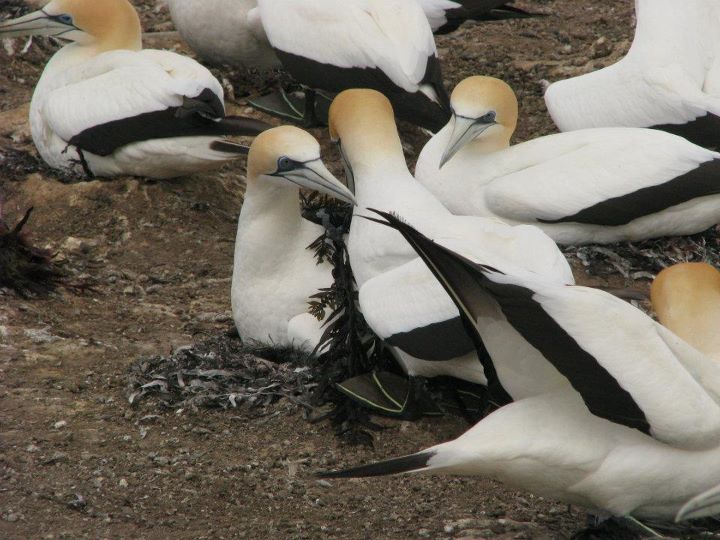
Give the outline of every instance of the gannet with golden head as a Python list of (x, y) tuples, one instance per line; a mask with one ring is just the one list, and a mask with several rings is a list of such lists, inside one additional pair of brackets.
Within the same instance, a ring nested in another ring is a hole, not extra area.
[(293, 0), (258, 0), (261, 22), (268, 38), (284, 67), (297, 81), (311, 88), (335, 92), (353, 88), (373, 88), (385, 94), (392, 102), (399, 117), (434, 131), (441, 128), (450, 116), (448, 97), (443, 83), (433, 35), (426, 16), (417, 2), (404, 0), (314, 0), (310, 2), (300, 2)]
[(312, 350), (321, 336), (321, 324), (307, 312), (309, 297), (333, 283), (330, 263), (318, 264), (313, 252), (307, 247), (322, 234), (325, 229), (301, 217), (299, 188), (314, 190), (353, 204), (353, 194), (327, 170), (320, 157), (320, 145), (310, 134), (296, 127), (282, 126), (265, 131), (253, 141), (248, 155), (247, 188), (238, 223), (231, 294), (233, 317), (241, 338), (279, 346), (292, 345)]
[(225, 116), (222, 87), (209, 71), (192, 59), (168, 51), (141, 50), (141, 28), (137, 13), (127, 0), (53, 0), (42, 9), (19, 18), (0, 23), (0, 38), (28, 35), (54, 36), (71, 42), (55, 54), (48, 63), (35, 89), (30, 110), (30, 123), (33, 139), (40, 154), (50, 166), (92, 176), (108, 176), (128, 174), (159, 178), (174, 177), (219, 165), (246, 153), (246, 148), (221, 140), (225, 135), (254, 135), (269, 126), (254, 119)]
[(633, 43), (626, 56), (611, 66), (583, 75), (551, 84), (546, 90), (545, 101), (552, 118), (561, 131), (601, 127), (652, 127), (682, 136), (699, 145), (716, 148), (720, 145), (720, 8), (714, 0), (636, 0), (636, 27)]
[[(390, 101), (377, 91), (357, 89), (343, 92), (336, 97), (330, 108), (330, 136), (338, 144), (360, 208), (371, 208), (394, 212), (416, 223), (433, 234), (473, 248), (482, 245), (494, 245), (511, 260), (532, 260), (537, 271), (563, 283), (573, 283), (573, 277), (567, 262), (552, 241), (536, 227), (510, 227), (496, 220), (454, 216), (426, 189), (417, 182), (407, 169)], [(352, 220), (348, 241), (350, 263), (359, 288), (360, 307), (368, 323), (377, 334), (395, 348), (401, 363), (410, 376), (450, 375), (474, 382), (485, 382), (485, 375), (474, 351), (475, 347), (465, 331), (455, 306), (411, 248), (396, 231), (380, 226), (362, 217), (370, 214), (365, 210), (357, 210)]]
[(168, 0), (168, 5), (174, 25), (188, 45), (205, 61), (215, 64), (224, 64), (239, 68), (264, 71), (277, 67), (281, 64), (272, 49), (262, 26), (256, 0)]
[[(519, 373), (504, 364), (522, 353), (529, 363), (543, 364), (566, 381), (553, 389), (520, 398), (492, 413), (458, 438), (411, 455), (342, 471), (321, 474), (327, 477), (356, 477), (415, 472), (440, 474), (488, 476), (550, 498), (621, 516), (640, 518), (679, 519), (709, 515), (719, 512), (720, 459), (720, 366), (635, 307), (604, 292), (550, 281), (521, 265), (509, 265), (500, 252), (476, 250), (475, 254), (447, 248), (444, 238), (435, 243), (408, 224), (386, 212), (382, 216), (408, 240), (452, 298), (473, 332), (486, 343), (501, 385), (511, 387)], [(493, 350), (485, 337), (503, 325), (512, 331), (499, 346), (506, 350)], [(717, 297), (717, 279), (696, 283), (698, 298), (709, 284)], [(538, 390), (547, 381), (537, 378)], [(496, 305), (495, 313), (488, 309), (489, 302)]]
[(495, 217), (512, 224), (531, 224), (540, 227), (558, 243), (612, 242), (697, 233), (720, 221), (720, 155), (693, 144), (680, 137), (661, 131), (637, 128), (600, 128), (550, 135), (512, 146), (510, 140), (518, 119), (518, 101), (509, 86), (498, 79), (476, 76), (463, 80), (452, 93), (453, 119), (425, 145), (418, 159), (415, 177), (455, 214)]

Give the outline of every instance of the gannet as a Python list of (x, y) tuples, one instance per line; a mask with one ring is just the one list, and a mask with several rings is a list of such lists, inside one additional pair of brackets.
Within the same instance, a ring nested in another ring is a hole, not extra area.
[(218, 165), (246, 153), (246, 148), (221, 140), (223, 135), (254, 135), (269, 126), (262, 122), (247, 118), (225, 116), (222, 87), (206, 68), (193, 60), (168, 51), (141, 50), (141, 28), (137, 13), (127, 0), (54, 0), (40, 10), (0, 24), (0, 38), (28, 35), (54, 36), (71, 42), (55, 54), (48, 63), (35, 89), (30, 109), (30, 125), (34, 142), (41, 156), (50, 166), (91, 176), (108, 176), (128, 174), (159, 178), (175, 177)]
[[(374, 208), (397, 212), (423, 226), (433, 234), (467, 240), (471, 246), (493, 245), (511, 260), (530, 260), (535, 270), (562, 283), (573, 283), (572, 273), (567, 262), (553, 241), (534, 226), (512, 227), (493, 219), (453, 216), (443, 205), (415, 180), (407, 169), (390, 102), (377, 91), (356, 89), (341, 92), (332, 103), (329, 117), (330, 137), (338, 144), (360, 208)], [(486, 375), (477, 357), (473, 343), (466, 333), (455, 306), (408, 244), (394, 231), (361, 218), (367, 211), (357, 210), (351, 224), (348, 239), (349, 260), (359, 289), (359, 306), (370, 327), (396, 350), (400, 363), (411, 377), (448, 375), (478, 383), (486, 383)]]
[(308, 246), (322, 234), (325, 229), (301, 217), (299, 194), (300, 187), (327, 194), (340, 200), (355, 203), (352, 193), (328, 171), (321, 159), (319, 143), (308, 133), (293, 126), (282, 126), (265, 131), (253, 141), (248, 155), (247, 188), (238, 222), (231, 293), (233, 317), (241, 338), (281, 346), (289, 345), (312, 350), (321, 336), (321, 322), (308, 313), (309, 297), (333, 283), (330, 263), (319, 264)]
[(280, 63), (272, 49), (262, 26), (256, 0), (168, 0), (169, 9), (174, 25), (188, 45), (204, 60), (213, 64), (225, 64), (235, 67), (264, 71), (279, 67)]
[[(410, 242), (453, 298), (469, 324), (483, 340), (494, 322), (513, 328), (507, 339), (521, 344), (533, 353), (525, 360), (543, 363), (567, 380), (567, 384), (518, 400), (493, 412), (459, 438), (404, 457), (342, 471), (321, 474), (327, 477), (354, 477), (426, 471), (436, 474), (485, 475), (544, 496), (620, 516), (667, 519), (704, 516), (718, 511), (717, 495), (720, 479), (720, 365), (633, 306), (602, 291), (552, 282), (522, 267), (513, 268), (489, 251), (481, 257), (468, 258), (431, 240), (389, 213), (383, 215)], [(517, 374), (502, 370), (502, 360), (491, 353), (503, 386)], [(488, 297), (497, 305), (494, 316), (488, 309)]]
[[(284, 67), (297, 81), (313, 89), (337, 92), (351, 88), (372, 88), (382, 92), (391, 100), (399, 117), (433, 131), (440, 129), (450, 117), (449, 101), (443, 83), (433, 35), (427, 19), (421, 7), (415, 1), (399, 0), (314, 0), (310, 2), (300, 2), (293, 0), (258, 0), (261, 22), (268, 38)], [(307, 121), (313, 113), (312, 103), (308, 102)]]
[(509, 86), (498, 79), (475, 76), (461, 82), (452, 93), (453, 118), (421, 151), (415, 170), (415, 177), (454, 213), (498, 218), (512, 224), (524, 223), (538, 226), (557, 242), (565, 244), (596, 242), (601, 243), (697, 233), (720, 221), (720, 155), (666, 132), (637, 128), (596, 128), (546, 136), (509, 147), (518, 117), (517, 99)]
[(561, 131), (598, 127), (654, 127), (685, 137), (697, 144), (708, 147), (720, 147), (720, 9), (714, 0), (635, 0), (637, 22), (633, 44), (625, 57), (613, 65), (591, 73), (551, 84), (546, 90), (545, 101), (552, 118)]

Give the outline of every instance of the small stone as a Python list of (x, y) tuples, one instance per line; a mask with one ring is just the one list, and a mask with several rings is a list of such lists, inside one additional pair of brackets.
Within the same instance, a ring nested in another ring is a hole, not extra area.
[(612, 52), (612, 44), (603, 35), (593, 43), (591, 47), (591, 58), (596, 59), (601, 58), (609, 56)]
[(34, 453), (40, 451), (40, 447), (34, 444), (31, 444), (26, 447), (26, 451), (30, 453)]
[(9, 513), (5, 516), (5, 520), (9, 522), (15, 522), (19, 521), (20, 517), (20, 515), (16, 513)]
[(62, 420), (54, 423), (53, 426), (54, 429), (61, 429), (67, 426), (67, 421), (63, 420)]
[(119, 487), (123, 488), (127, 488), (128, 487), (128, 483), (126, 479), (122, 478), (119, 482)]

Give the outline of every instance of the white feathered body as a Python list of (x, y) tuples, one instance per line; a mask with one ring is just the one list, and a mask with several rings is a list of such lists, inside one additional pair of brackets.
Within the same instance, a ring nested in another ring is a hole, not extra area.
[(268, 41), (261, 23), (256, 0), (169, 0), (168, 4), (174, 24), (185, 41), (202, 59), (215, 64), (225, 64), (237, 67), (265, 71), (279, 66), (279, 62)]
[[(33, 140), (41, 156), (52, 167), (83, 173), (77, 150), (67, 142), (86, 129), (109, 122), (182, 105), (184, 97), (195, 97), (208, 88), (223, 102), (223, 89), (208, 70), (193, 60), (168, 51), (148, 50), (136, 51), (116, 50), (95, 55), (91, 48), (70, 44), (55, 54), (46, 67), (33, 95), (30, 111), (30, 123)], [(106, 157), (84, 152), (84, 158), (93, 174), (99, 176), (126, 174), (162, 178), (178, 176), (211, 167), (228, 160), (228, 154), (211, 150), (208, 145), (218, 137), (193, 136), (150, 140), (128, 144)]]
[(302, 218), (299, 209), (298, 189), (263, 185), (257, 185), (248, 190), (238, 221), (231, 294), (233, 318), (242, 339), (281, 346), (292, 345), (312, 350), (321, 336), (321, 322), (307, 313), (310, 296), (332, 285), (331, 265), (327, 262), (318, 265), (313, 251), (306, 248), (323, 233), (323, 228)]
[(697, 198), (633, 220), (623, 225), (611, 226), (569, 222), (561, 223), (544, 223), (539, 220), (556, 220), (610, 199), (627, 195), (638, 190), (666, 183), (693, 171), (701, 165), (720, 158), (720, 154), (704, 149), (681, 138), (661, 131), (632, 128), (599, 128), (546, 136), (489, 153), (475, 151), (472, 142), (463, 148), (439, 170), (437, 165), (449, 140), (451, 127), (447, 126), (429, 141), (421, 153), (415, 171), (416, 178), (455, 214), (495, 217), (512, 224), (534, 224), (559, 243), (611, 242), (696, 233), (720, 221), (720, 195), (711, 195)]
[(714, 0), (636, 0), (637, 25), (633, 44), (625, 57), (614, 65), (588, 74), (554, 83), (546, 90), (545, 99), (549, 111), (556, 125), (563, 131), (605, 126), (648, 127), (670, 124), (684, 124), (710, 113), (720, 116), (720, 8)]

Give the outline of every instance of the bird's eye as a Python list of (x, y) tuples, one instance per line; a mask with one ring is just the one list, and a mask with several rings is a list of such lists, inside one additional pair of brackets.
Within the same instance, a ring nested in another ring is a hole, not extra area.
[(491, 111), (479, 118), (479, 122), (484, 123), (491, 123), (495, 122), (496, 118), (496, 113), (495, 111)]
[(71, 25), (73, 24), (73, 19), (71, 15), (67, 14), (62, 14), (58, 16), (57, 15), (57, 20), (62, 23), (64, 24)]
[(291, 170), (293, 166), (293, 161), (286, 156), (281, 156), (278, 160), (277, 164), (278, 172), (285, 172)]

